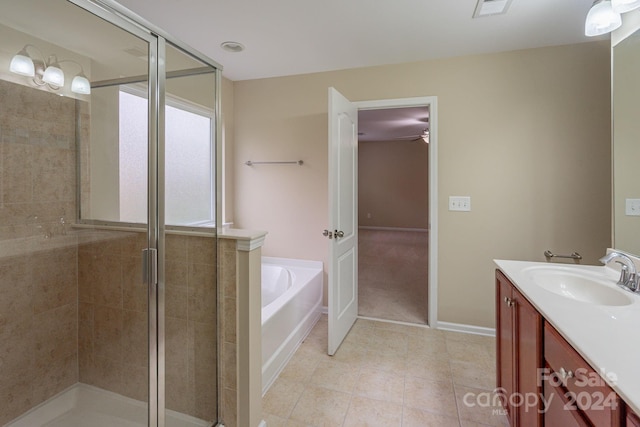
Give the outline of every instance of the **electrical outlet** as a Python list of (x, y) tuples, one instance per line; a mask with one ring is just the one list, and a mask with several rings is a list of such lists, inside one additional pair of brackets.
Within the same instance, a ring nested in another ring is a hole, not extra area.
[(449, 196), (449, 211), (471, 211), (471, 201), (469, 196)]
[(625, 201), (625, 215), (628, 216), (640, 216), (640, 199), (631, 199), (627, 198)]

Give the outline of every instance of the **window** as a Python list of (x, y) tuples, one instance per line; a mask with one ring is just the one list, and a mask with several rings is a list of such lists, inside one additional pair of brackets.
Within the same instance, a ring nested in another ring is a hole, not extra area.
[[(213, 113), (197, 105), (167, 96), (165, 112), (165, 220), (168, 225), (214, 226), (214, 194)], [(120, 150), (119, 159), (120, 221), (136, 223), (146, 222), (147, 202), (147, 101), (145, 96), (128, 88), (122, 88), (119, 95)]]

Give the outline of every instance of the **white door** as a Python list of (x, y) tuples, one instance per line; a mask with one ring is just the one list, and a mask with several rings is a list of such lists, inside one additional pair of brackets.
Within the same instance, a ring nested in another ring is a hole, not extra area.
[(333, 356), (357, 318), (358, 308), (358, 283), (357, 172), (357, 107), (333, 88), (329, 88), (329, 214), (330, 228), (324, 232), (330, 240), (330, 249), (328, 271), (329, 282), (328, 317), (328, 354)]

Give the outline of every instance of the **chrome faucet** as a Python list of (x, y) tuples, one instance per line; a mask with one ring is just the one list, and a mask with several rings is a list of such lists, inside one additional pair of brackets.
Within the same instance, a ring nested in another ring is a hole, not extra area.
[(606, 264), (614, 260), (621, 265), (621, 273), (617, 284), (622, 287), (633, 292), (639, 292), (639, 283), (638, 274), (635, 263), (630, 257), (623, 253), (615, 251), (613, 251), (598, 260), (602, 263)]

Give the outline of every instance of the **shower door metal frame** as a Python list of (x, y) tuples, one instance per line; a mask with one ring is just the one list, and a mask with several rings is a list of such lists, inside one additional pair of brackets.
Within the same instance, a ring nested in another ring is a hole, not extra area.
[[(147, 228), (147, 248), (144, 252), (143, 266), (146, 270), (141, 273), (148, 289), (148, 330), (149, 370), (148, 427), (165, 427), (165, 303), (165, 265), (164, 261), (166, 224), (165, 223), (165, 115), (166, 49), (167, 43), (187, 53), (206, 65), (210, 66), (215, 74), (215, 135), (214, 146), (216, 173), (214, 183), (216, 202), (215, 212), (216, 232), (221, 228), (221, 193), (220, 189), (221, 175), (221, 116), (220, 112), (221, 102), (220, 95), (222, 66), (196, 50), (181, 42), (173, 39), (165, 32), (112, 0), (66, 0), (69, 2), (142, 39), (149, 43), (148, 78), (148, 197)], [(221, 417), (220, 332), (220, 314), (218, 297), (218, 319), (216, 327), (217, 367), (217, 399), (216, 403), (217, 425), (222, 425)], [(116, 222), (94, 221), (86, 221), (87, 224), (102, 225), (112, 225), (118, 227), (139, 228), (141, 224), (125, 224)]]

